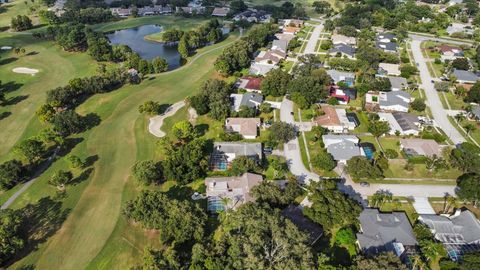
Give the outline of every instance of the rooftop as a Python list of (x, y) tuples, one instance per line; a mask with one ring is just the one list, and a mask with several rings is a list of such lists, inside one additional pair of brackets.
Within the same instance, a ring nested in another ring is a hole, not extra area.
[(429, 156), (434, 156), (432, 155), (440, 156), (440, 149), (439, 145), (435, 140), (429, 139), (419, 139), (413, 138), (415, 139), (400, 139), (400, 143), (403, 149), (408, 149), (408, 151), (412, 151), (416, 154), (418, 155)]
[(226, 128), (239, 133), (240, 134), (244, 136), (251, 136), (256, 137), (257, 135), (257, 128), (260, 126), (260, 122), (261, 124), (260, 118), (228, 118), (227, 117), (225, 126)]

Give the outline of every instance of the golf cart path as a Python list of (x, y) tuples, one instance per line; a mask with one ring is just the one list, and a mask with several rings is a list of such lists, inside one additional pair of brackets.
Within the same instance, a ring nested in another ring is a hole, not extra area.
[(185, 102), (183, 101), (179, 101), (168, 108), (165, 112), (160, 115), (156, 116), (150, 118), (149, 123), (149, 132), (155, 136), (160, 138), (165, 136), (167, 134), (161, 130), (161, 128), (163, 124), (165, 118), (172, 116), (180, 109), (185, 106)]

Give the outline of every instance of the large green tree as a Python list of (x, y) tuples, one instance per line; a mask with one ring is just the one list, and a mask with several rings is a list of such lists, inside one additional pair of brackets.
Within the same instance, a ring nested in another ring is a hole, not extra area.
[(280, 69), (274, 69), (268, 72), (261, 84), (262, 95), (263, 94), (267, 96), (271, 95), (276, 97), (285, 95), (287, 90), (287, 86), (291, 79), (291, 75), (287, 72)]
[(361, 256), (356, 258), (355, 263), (356, 269), (361, 270), (405, 270), (409, 269), (400, 261), (399, 257), (394, 254), (390, 252), (388, 253), (383, 253), (373, 257), (369, 258)]
[(0, 265), (2, 265), (23, 248), (25, 242), (22, 238), (20, 234), (20, 228), (22, 221), (22, 219), (18, 212), (8, 209), (4, 210), (0, 210)]
[(135, 164), (132, 168), (132, 173), (136, 179), (140, 182), (145, 185), (149, 185), (153, 183), (157, 184), (161, 182), (162, 178), (162, 169), (161, 164), (152, 160), (146, 160), (144, 161), (139, 161), (135, 163)]
[(346, 169), (349, 174), (355, 179), (376, 179), (383, 178), (382, 170), (365, 157), (361, 156), (356, 156), (348, 160)]
[(457, 181), (457, 186), (456, 193), (459, 198), (466, 201), (472, 202), (476, 207), (478, 202), (480, 199), (480, 175), (473, 173), (468, 173), (470, 174), (465, 174), (459, 177)]

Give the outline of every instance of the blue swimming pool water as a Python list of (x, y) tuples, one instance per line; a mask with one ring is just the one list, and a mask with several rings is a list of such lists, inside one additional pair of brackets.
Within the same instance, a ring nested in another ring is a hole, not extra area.
[(363, 149), (367, 158), (367, 159), (371, 160), (373, 159), (373, 155), (374, 151), (371, 147), (365, 146), (363, 146)]

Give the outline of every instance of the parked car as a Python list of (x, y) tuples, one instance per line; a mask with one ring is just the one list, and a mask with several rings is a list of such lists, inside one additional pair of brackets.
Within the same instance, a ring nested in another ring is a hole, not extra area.
[(360, 182), (360, 186), (364, 187), (368, 187), (371, 185), (367, 182)]

